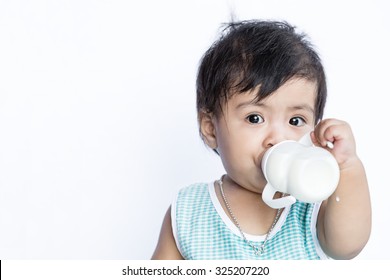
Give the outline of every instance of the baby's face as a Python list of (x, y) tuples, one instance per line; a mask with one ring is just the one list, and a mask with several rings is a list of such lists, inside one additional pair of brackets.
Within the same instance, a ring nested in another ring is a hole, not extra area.
[(315, 115), (314, 111), (316, 92), (316, 83), (303, 79), (292, 79), (282, 86), (270, 96), (255, 104), (254, 100), (256, 96), (253, 91), (246, 93), (233, 95), (225, 105), (221, 116), (215, 121), (215, 132), (219, 153), (226, 171), (230, 178), (243, 187), (256, 192), (262, 192), (266, 182), (261, 170), (261, 160), (266, 150), (279, 142), (286, 140), (298, 140), (305, 134), (314, 129)]

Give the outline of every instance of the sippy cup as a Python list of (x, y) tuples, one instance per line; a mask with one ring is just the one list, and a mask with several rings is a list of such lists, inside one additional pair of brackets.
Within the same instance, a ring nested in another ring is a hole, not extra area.
[[(340, 174), (337, 162), (331, 153), (325, 149), (320, 147), (314, 146), (310, 138), (310, 132), (298, 141), (286, 140), (271, 147), (264, 155), (262, 160), (261, 167), (267, 183), (263, 191), (262, 198), (265, 203), (273, 208), (283, 208), (295, 203), (297, 199), (303, 202), (313, 203), (322, 201), (328, 198), (335, 190), (338, 184)], [(277, 191), (291, 195), (278, 198), (273, 198)]]

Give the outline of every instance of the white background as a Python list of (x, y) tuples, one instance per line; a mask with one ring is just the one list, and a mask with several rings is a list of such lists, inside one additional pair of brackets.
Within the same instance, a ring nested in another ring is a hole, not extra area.
[(198, 136), (195, 106), (195, 79), (199, 59), (216, 37), (221, 23), (229, 21), (233, 12), (239, 20), (256, 18), (286, 20), (308, 34), (322, 57), (328, 78), (329, 96), (325, 117), (336, 117), (348, 121), (354, 130), (359, 154), (365, 165), (370, 184), (373, 208), (373, 229), (370, 241), (358, 259), (388, 259), (390, 228), (388, 212), (390, 195), (389, 180), (389, 107), (387, 102), (389, 93), (390, 37), (389, 4), (384, 1), (274, 1), (224, 0), (162, 1), (24, 0), (0, 1), (0, 259), (149, 259), (154, 250), (165, 211), (179, 188), (197, 182), (206, 182), (219, 178), (224, 172), (217, 156), (205, 147)]

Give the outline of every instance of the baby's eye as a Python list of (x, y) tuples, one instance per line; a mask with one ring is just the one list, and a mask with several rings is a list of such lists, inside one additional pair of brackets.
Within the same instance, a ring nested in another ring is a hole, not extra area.
[(264, 121), (263, 117), (257, 114), (253, 114), (249, 115), (246, 119), (252, 124), (259, 124), (264, 122)]
[(303, 118), (299, 117), (294, 117), (290, 119), (289, 122), (290, 125), (297, 126), (299, 127), (305, 125), (306, 123), (306, 122)]

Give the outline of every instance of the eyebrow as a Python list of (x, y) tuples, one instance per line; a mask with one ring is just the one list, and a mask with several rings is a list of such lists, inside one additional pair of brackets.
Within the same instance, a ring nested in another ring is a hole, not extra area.
[[(298, 104), (296, 105), (295, 105), (287, 107), (287, 109), (291, 111), (298, 110), (303, 110), (308, 111), (314, 114), (315, 112), (314, 108), (311, 106), (307, 104)], [(252, 101), (248, 101), (246, 102), (242, 102), (235, 106), (236, 109), (240, 109), (240, 108), (249, 106), (264, 107), (269, 107), (265, 104)]]
[(305, 104), (301, 104), (297, 105), (289, 107), (287, 108), (293, 111), (294, 110), (302, 110), (309, 111), (314, 114), (315, 112), (314, 108), (309, 105)]
[(253, 101), (248, 101), (246, 102), (242, 102), (235, 106), (235, 109), (239, 109), (243, 107), (251, 106), (264, 107), (268, 106), (262, 103), (258, 103)]

